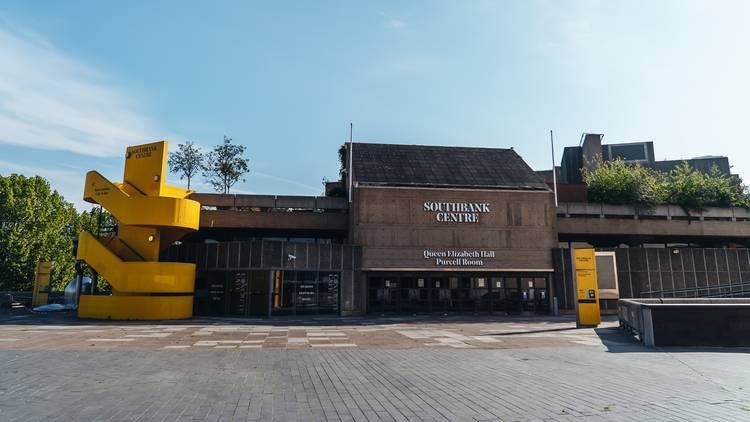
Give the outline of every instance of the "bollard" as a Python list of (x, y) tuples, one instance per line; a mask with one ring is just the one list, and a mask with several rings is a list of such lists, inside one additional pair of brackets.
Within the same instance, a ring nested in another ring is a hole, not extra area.
[(553, 297), (552, 302), (552, 315), (555, 316), (559, 316), (558, 298), (557, 297)]

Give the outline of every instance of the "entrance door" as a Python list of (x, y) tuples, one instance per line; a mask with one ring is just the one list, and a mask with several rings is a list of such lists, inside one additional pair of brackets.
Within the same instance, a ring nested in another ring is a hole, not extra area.
[(270, 303), (269, 302), (269, 285), (270, 283), (269, 272), (265, 271), (250, 271), (250, 305), (248, 315), (257, 316), (268, 316)]
[(491, 301), (490, 305), (492, 313), (508, 313), (508, 303), (506, 295), (506, 281), (501, 277), (490, 277), (491, 297)]
[(269, 308), (269, 294), (270, 276), (268, 271), (235, 271), (226, 274), (229, 278), (229, 284), (227, 306), (227, 314), (231, 315), (246, 316), (268, 316)]
[(292, 271), (274, 271), (272, 279), (272, 315), (335, 314), (339, 313), (339, 282), (342, 274), (335, 272)]
[(520, 314), (523, 310), (523, 292), (521, 291), (519, 278), (515, 277), (504, 277), (505, 288), (506, 312), (510, 314)]

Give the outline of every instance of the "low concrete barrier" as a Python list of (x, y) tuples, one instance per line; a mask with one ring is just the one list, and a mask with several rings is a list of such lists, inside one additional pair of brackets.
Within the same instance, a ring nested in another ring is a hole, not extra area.
[(646, 347), (685, 346), (750, 347), (750, 299), (707, 299), (618, 299), (618, 313), (621, 326), (640, 339)]

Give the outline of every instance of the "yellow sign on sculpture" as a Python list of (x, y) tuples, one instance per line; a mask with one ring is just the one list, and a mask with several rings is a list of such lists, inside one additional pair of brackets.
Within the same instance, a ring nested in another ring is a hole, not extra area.
[(594, 249), (574, 249), (574, 262), (577, 297), (577, 326), (598, 326), (601, 322), (598, 294), (596, 264), (595, 253)]
[(112, 295), (81, 295), (78, 310), (79, 317), (90, 318), (158, 320), (163, 319), (179, 319), (191, 317), (196, 265), (188, 263), (158, 262), (160, 252), (185, 234), (198, 229), (200, 213), (200, 203), (186, 198), (192, 191), (165, 184), (167, 153), (167, 141), (127, 147), (123, 183), (113, 183), (94, 170), (87, 174), (83, 200), (101, 205), (109, 211), (118, 222), (117, 235), (106, 238), (98, 238), (86, 232), (81, 233), (76, 258), (83, 261), (107, 280), (112, 287)]

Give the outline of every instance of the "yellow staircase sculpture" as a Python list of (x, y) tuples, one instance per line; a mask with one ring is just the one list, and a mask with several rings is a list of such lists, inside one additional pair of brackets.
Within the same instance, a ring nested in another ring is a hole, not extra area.
[(192, 316), (195, 275), (195, 265), (190, 263), (159, 262), (159, 252), (187, 233), (199, 229), (200, 203), (186, 198), (192, 191), (165, 184), (167, 156), (167, 141), (127, 147), (123, 183), (113, 183), (94, 170), (87, 173), (84, 192), (84, 201), (101, 205), (110, 212), (118, 222), (117, 236), (100, 239), (84, 231), (80, 235), (76, 258), (85, 262), (107, 280), (112, 287), (112, 295), (81, 295), (78, 310), (79, 318), (142, 320), (184, 319)]

